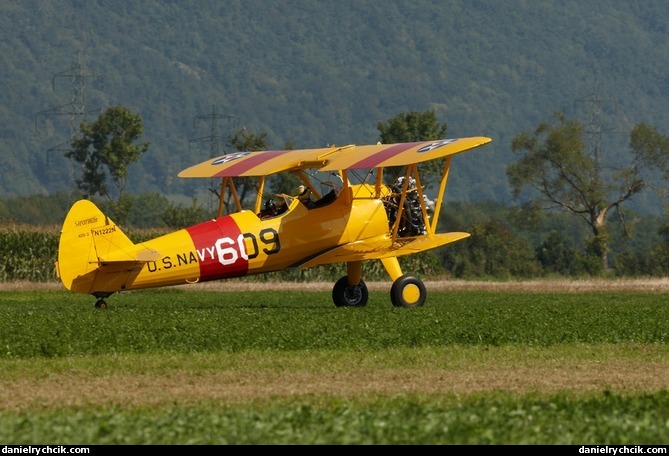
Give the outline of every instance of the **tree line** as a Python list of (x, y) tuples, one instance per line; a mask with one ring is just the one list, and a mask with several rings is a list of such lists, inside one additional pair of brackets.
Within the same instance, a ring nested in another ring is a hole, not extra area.
[[(588, 149), (583, 124), (557, 111), (550, 122), (541, 123), (532, 133), (522, 132), (514, 137), (511, 148), (520, 158), (507, 168), (507, 176), (519, 205), (517, 214), (522, 214), (521, 231), (502, 219), (477, 220), (456, 229), (471, 232), (472, 238), (432, 253), (424, 268), (428, 274), (436, 263), (458, 277), (533, 277), (554, 274), (573, 276), (610, 274), (627, 275), (666, 275), (669, 271), (669, 225), (666, 220), (652, 220), (658, 241), (643, 249), (614, 251), (614, 261), (608, 261), (616, 235), (609, 226), (616, 226), (619, 247), (623, 239), (633, 237), (625, 204), (643, 192), (654, 191), (664, 200), (669, 169), (669, 138), (659, 133), (655, 127), (640, 123), (630, 133), (628, 160), (622, 164), (607, 161), (605, 151)], [(93, 198), (118, 223), (143, 228), (181, 228), (208, 218), (209, 211), (195, 199), (187, 206), (176, 204), (158, 194), (127, 195), (124, 191), (128, 169), (151, 145), (139, 140), (144, 132), (141, 117), (121, 106), (114, 106), (102, 113), (95, 122), (82, 125), (65, 156), (78, 164), (81, 171), (71, 194), (0, 199), (0, 219), (32, 224), (60, 222), (73, 198)], [(423, 112), (405, 112), (377, 125), (383, 144), (446, 138), (447, 123), (439, 124), (433, 109)], [(544, 235), (531, 241), (526, 231), (539, 228), (537, 221), (542, 215), (549, 218), (561, 213), (568, 214), (588, 228), (590, 233), (575, 241), (556, 229), (543, 228)], [(227, 136), (229, 148), (238, 151), (268, 150), (269, 146), (264, 132), (257, 134), (243, 128)], [(278, 177), (270, 183), (278, 193), (294, 185)], [(241, 181), (242, 199), (252, 191), (252, 184)], [(440, 221), (454, 230), (446, 208)], [(427, 162), (421, 171), (430, 176), (430, 167), (440, 164)]]

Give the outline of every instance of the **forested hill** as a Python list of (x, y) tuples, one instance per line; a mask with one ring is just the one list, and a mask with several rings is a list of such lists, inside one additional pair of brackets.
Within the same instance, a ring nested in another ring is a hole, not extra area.
[(544, 2), (516, 0), (337, 0), (184, 0), (180, 1), (74, 0), (25, 0), (2, 2), (0, 18), (2, 103), (0, 107), (0, 151), (2, 158), (0, 195), (26, 195), (73, 189), (73, 165), (62, 156), (73, 127), (81, 121), (94, 121), (100, 109), (119, 104), (142, 116), (150, 149), (130, 170), (126, 191), (190, 195), (203, 184), (175, 177), (179, 170), (226, 150), (226, 135), (242, 126), (255, 133), (267, 132), (271, 146), (279, 149), (290, 141), (296, 148), (324, 146), (328, 144), (373, 143), (379, 139), (378, 124), (402, 112), (434, 109), (440, 123), (448, 123), (448, 137), (483, 135), (493, 137), (493, 144), (457, 157), (447, 194), (454, 200), (509, 200), (505, 167), (514, 157), (509, 148), (512, 137), (523, 131), (531, 131), (558, 109), (577, 119), (601, 127), (608, 152), (618, 156), (627, 150), (628, 132), (635, 123), (646, 122), (669, 135), (669, 3), (665, 0), (624, 1), (607, 0)]

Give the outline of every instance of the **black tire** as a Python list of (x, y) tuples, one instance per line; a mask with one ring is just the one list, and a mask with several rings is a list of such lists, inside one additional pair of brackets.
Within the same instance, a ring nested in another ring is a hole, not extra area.
[(103, 299), (99, 299), (95, 304), (95, 308), (103, 310), (105, 310), (107, 309), (107, 305), (105, 301)]
[(340, 307), (362, 307), (366, 306), (368, 299), (368, 290), (366, 285), (362, 279), (357, 286), (349, 286), (347, 276), (344, 276), (336, 282), (333, 288), (332, 296), (335, 306)]
[(422, 281), (415, 277), (407, 275), (402, 275), (394, 282), (391, 288), (391, 301), (394, 307), (421, 307), (425, 304), (427, 296), (426, 288)]

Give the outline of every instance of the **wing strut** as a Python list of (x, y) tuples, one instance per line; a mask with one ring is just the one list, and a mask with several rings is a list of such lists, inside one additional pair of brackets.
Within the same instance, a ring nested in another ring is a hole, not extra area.
[(437, 195), (437, 199), (435, 202), (435, 207), (432, 222), (430, 227), (433, 234), (436, 232), (441, 207), (443, 202), (443, 198), (449, 174), (451, 163), (452, 156), (446, 156), (439, 189)]
[(241, 211), (242, 207), (241, 202), (237, 193), (232, 177), (224, 177), (222, 180), (220, 194), (218, 209), (218, 215), (219, 219), (222, 216), (224, 199), (225, 199), (225, 192), (226, 186), (229, 186), (231, 195), (232, 195), (236, 205), (237, 211)]
[[(432, 226), (427, 223), (429, 219), (427, 212), (425, 198), (422, 189), (420, 178), (418, 171), (416, 166), (414, 176), (415, 174), (416, 190), (417, 190), (423, 219), (426, 231), (430, 234), (434, 234), (434, 230)], [(409, 179), (404, 179), (407, 181)]]
[(393, 228), (392, 232), (392, 236), (393, 241), (396, 239), (399, 228), (404, 215), (404, 205), (407, 191), (409, 183), (410, 177), (413, 170), (417, 175), (417, 166), (413, 164), (408, 166), (405, 173), (403, 186), (399, 203), (399, 206), (397, 210), (397, 216)]
[(262, 201), (264, 192), (265, 180), (265, 176), (260, 176), (259, 182), (259, 186), (256, 201), (255, 208), (255, 212), (256, 214), (260, 213), (260, 212), (262, 208)]

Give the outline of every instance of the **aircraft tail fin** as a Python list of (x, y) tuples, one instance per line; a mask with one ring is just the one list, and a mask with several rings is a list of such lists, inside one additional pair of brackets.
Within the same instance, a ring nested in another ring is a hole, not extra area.
[(93, 293), (97, 291), (94, 287), (95, 281), (98, 271), (114, 272), (116, 270), (123, 270), (127, 271), (135, 267), (141, 266), (160, 257), (159, 253), (133, 243), (112, 220), (108, 217), (93, 203), (87, 200), (79, 200), (71, 208), (66, 217), (62, 227), (59, 244), (58, 259), (55, 265), (57, 275), (68, 290), (83, 293)]

